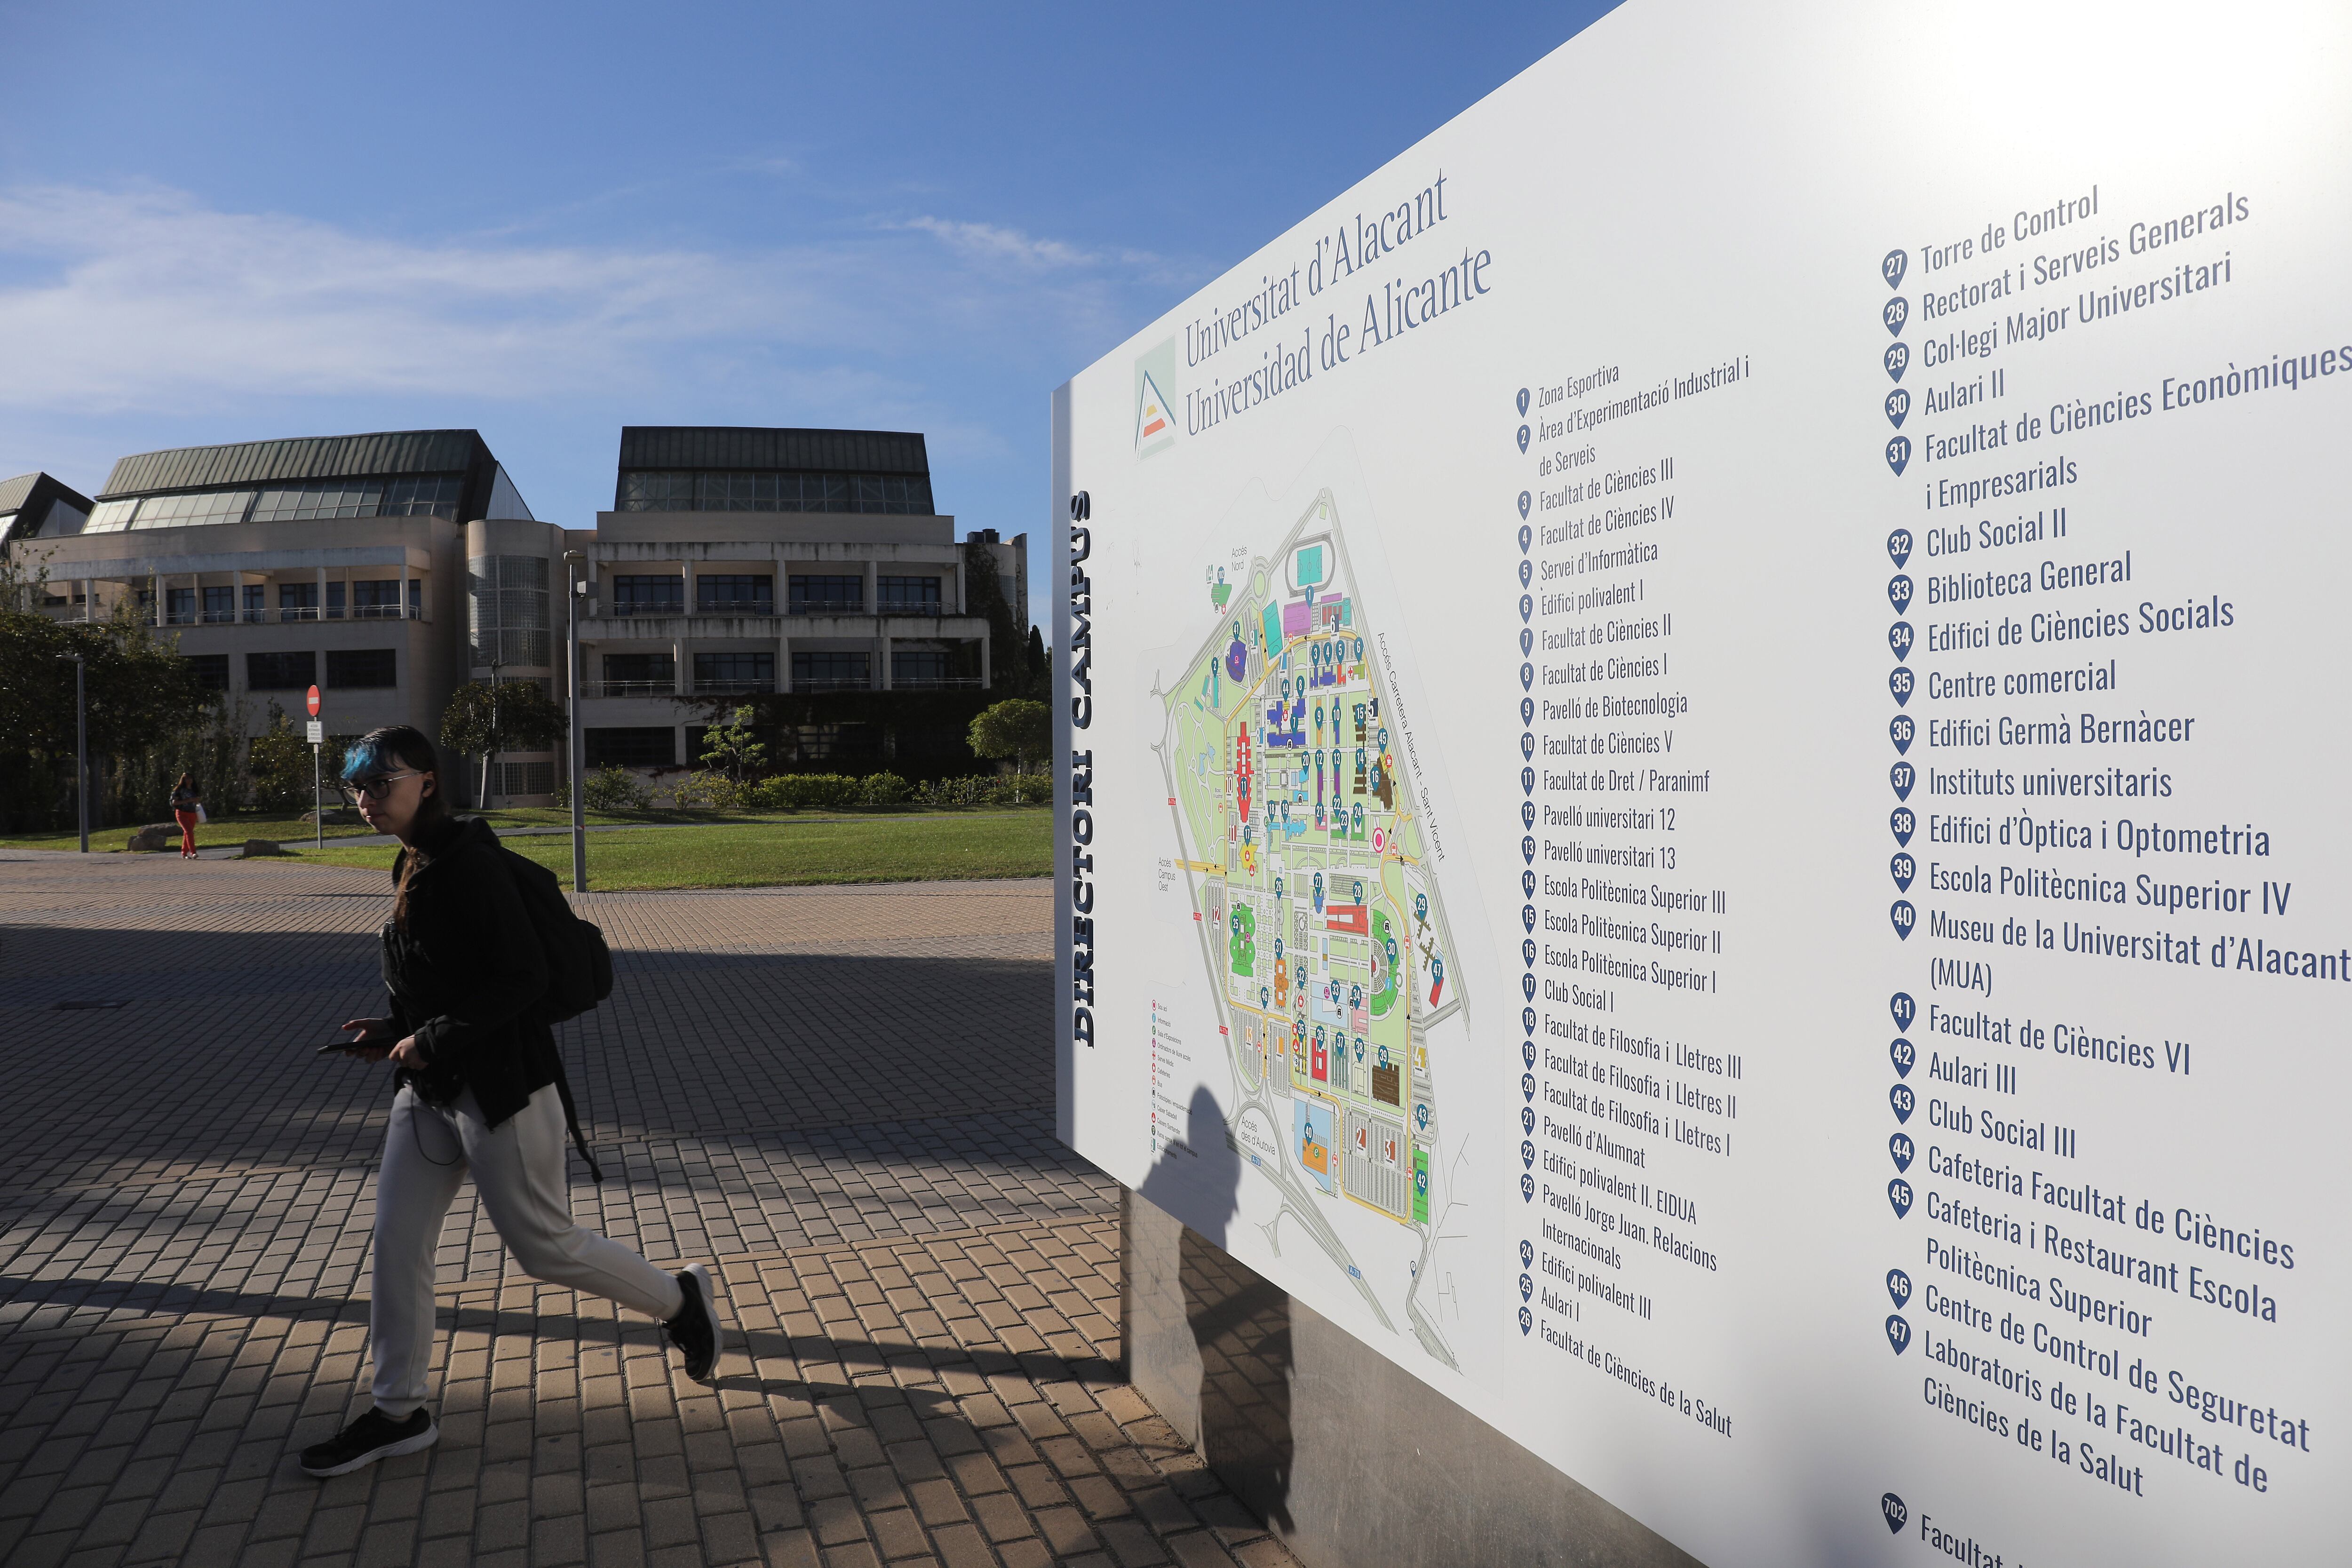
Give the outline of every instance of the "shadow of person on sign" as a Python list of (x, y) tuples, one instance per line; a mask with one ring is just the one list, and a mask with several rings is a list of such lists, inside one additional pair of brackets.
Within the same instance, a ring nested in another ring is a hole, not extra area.
[(1206, 1462), (1244, 1502), (1276, 1530), (1287, 1533), (1293, 1523), (1287, 1505), (1294, 1454), (1291, 1421), (1293, 1357), (1289, 1296), (1224, 1251), (1230, 1225), (1237, 1213), (1243, 1162), (1220, 1103), (1204, 1085), (1191, 1097), (1184, 1139), (1168, 1142), (1138, 1194), (1185, 1223), (1178, 1241), (1178, 1269), (1189, 1331), (1200, 1359), (1199, 1447)]

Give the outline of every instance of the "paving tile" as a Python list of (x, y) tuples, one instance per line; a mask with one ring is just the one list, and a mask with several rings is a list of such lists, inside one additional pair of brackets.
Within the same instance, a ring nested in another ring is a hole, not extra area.
[[(1118, 1358), (1117, 1188), (1053, 1140), (1049, 887), (1043, 882), (606, 896), (582, 900), (617, 952), (614, 998), (562, 1033), (567, 1064), (605, 1182), (572, 1163), (571, 1200), (582, 1222), (652, 1257), (710, 1259), (731, 1327), (718, 1391), (686, 1384), (650, 1323), (520, 1276), (466, 1186), (438, 1240), (437, 1447), (323, 1485), (295, 1473), (292, 1455), (365, 1408), (367, 1260), (385, 1086), (353, 1064), (256, 1078), (247, 1064), (306, 1044), (320, 1021), (371, 1010), (383, 878), (312, 867), (206, 862), (159, 876), (156, 862), (0, 854), (0, 1145), (12, 1151), (0, 1211), (0, 1542), (9, 1568), (75, 1562), (120, 1568), (165, 1561), (348, 1568), (656, 1568), (667, 1563), (1098, 1565), (1234, 1559), (1257, 1568), (1289, 1561), (1131, 1391), (1097, 1374)], [(113, 1013), (54, 1012), (65, 990), (127, 1000)]]

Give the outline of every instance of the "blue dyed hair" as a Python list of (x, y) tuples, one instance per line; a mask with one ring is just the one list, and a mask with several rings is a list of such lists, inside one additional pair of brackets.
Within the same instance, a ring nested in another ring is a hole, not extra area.
[(374, 729), (350, 744), (340, 776), (347, 783), (401, 770), (438, 773), (437, 751), (430, 738), (411, 725), (395, 725)]

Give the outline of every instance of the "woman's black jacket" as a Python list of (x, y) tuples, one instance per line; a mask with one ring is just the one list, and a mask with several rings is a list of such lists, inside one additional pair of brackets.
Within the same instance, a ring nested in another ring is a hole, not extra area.
[[(413, 1034), (428, 1065), (399, 1076), (427, 1100), (445, 1105), (471, 1087), (485, 1121), (497, 1127), (523, 1109), (535, 1090), (562, 1079), (551, 1028), (540, 1013), (551, 979), (540, 939), (491, 828), (478, 817), (456, 816), (434, 825), (418, 837), (424, 860), (408, 883), (405, 921), (387, 921), (382, 931), (382, 973), (392, 1000), (392, 1027), (396, 1037)], [(404, 849), (394, 862), (395, 884), (410, 851)]]

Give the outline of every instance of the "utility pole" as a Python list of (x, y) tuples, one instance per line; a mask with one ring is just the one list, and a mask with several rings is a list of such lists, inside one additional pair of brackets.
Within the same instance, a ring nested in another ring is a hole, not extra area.
[(76, 788), (80, 854), (89, 854), (89, 768), (87, 757), (86, 679), (86, 659), (81, 654), (60, 654), (60, 659), (69, 659), (75, 667), (77, 724), (76, 765)]
[(584, 840), (584, 810), (583, 768), (584, 747), (579, 719), (578, 704), (581, 691), (581, 656), (578, 623), (581, 605), (588, 584), (579, 574), (586, 555), (578, 550), (564, 552), (567, 576), (568, 683), (567, 711), (567, 765), (572, 827), (573, 881), (576, 894), (588, 890)]

